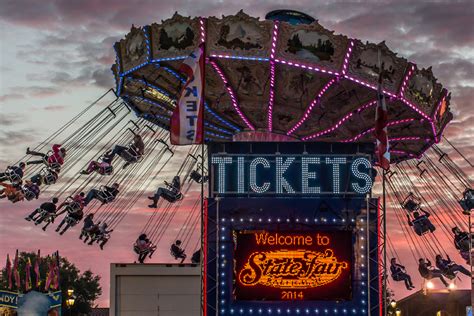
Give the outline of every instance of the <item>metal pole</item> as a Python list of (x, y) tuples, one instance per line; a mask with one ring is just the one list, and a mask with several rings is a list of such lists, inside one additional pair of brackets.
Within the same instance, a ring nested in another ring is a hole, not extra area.
[(386, 174), (385, 170), (382, 169), (383, 181), (382, 180), (383, 200), (383, 216), (382, 220), (383, 222), (383, 285), (384, 315), (387, 315), (387, 284), (386, 265), (387, 261), (386, 242), (386, 189), (385, 185), (386, 179)]

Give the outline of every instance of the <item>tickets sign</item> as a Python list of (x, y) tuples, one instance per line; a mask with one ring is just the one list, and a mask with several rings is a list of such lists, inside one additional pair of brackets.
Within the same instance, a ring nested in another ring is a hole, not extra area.
[(269, 301), (292, 300), (351, 300), (352, 233), (347, 231), (327, 231), (302, 233), (289, 231), (283, 232), (255, 231), (235, 231), (234, 276), (234, 294), (236, 300), (262, 300)]

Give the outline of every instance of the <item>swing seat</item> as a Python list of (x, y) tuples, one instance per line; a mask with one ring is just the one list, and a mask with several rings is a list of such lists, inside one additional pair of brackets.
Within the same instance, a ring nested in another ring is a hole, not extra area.
[(99, 174), (104, 175), (111, 175), (113, 172), (113, 166), (111, 165), (110, 165), (103, 167), (99, 167), (98, 172)]
[(129, 163), (135, 163), (140, 161), (142, 157), (142, 156), (135, 151), (132, 147), (133, 146), (129, 146), (127, 150), (122, 151), (119, 155), (120, 157)]
[(68, 216), (66, 216), (66, 223), (71, 227), (73, 227), (80, 221), (74, 218), (72, 218), (68, 213)]
[[(41, 209), (40, 213), (40, 217), (39, 218), (35, 223), (35, 224), (37, 223), (38, 224), (43, 221), (49, 223), (51, 223), (55, 216), (55, 214), (54, 213), (50, 213), (46, 211)], [(41, 220), (41, 221), (38, 220), (42, 219)]]
[(97, 199), (101, 202), (105, 204), (112, 202), (115, 198), (112, 194), (108, 193), (105, 189), (100, 189), (102, 190), (98, 192)]
[(5, 174), (10, 182), (13, 184), (21, 182), (22, 178), (16, 173), (11, 169), (6, 169), (5, 172)]
[(429, 233), (430, 232), (429, 227), (421, 225), (414, 225), (414, 230), (417, 235), (422, 236)]
[(71, 201), (73, 202), (69, 202), (69, 203), (66, 207), (67, 212), (70, 214), (74, 214), (79, 212), (82, 211), (82, 207), (81, 207), (80, 203), (79, 203), (75, 201)]
[(52, 172), (48, 169), (45, 168), (41, 170), (42, 180), (43, 178), (43, 183), (46, 185), (50, 185), (55, 184), (57, 180), (57, 176)]
[(26, 186), (22, 187), (23, 195), (24, 193), (24, 198), (28, 201), (30, 201), (36, 198), (36, 197), (35, 193), (34, 193), (26, 187), (24, 187)]
[(166, 193), (161, 196), (167, 201), (171, 203), (174, 203), (183, 199), (183, 195), (180, 191), (178, 194), (172, 194), (174, 195), (166, 194)]

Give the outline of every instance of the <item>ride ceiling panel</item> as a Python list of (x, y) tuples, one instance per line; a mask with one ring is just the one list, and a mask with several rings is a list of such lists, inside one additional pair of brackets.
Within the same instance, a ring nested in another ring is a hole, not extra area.
[[(243, 60), (238, 63), (231, 59), (220, 59), (217, 63), (222, 71), (236, 96), (240, 109), (244, 112), (255, 128), (266, 128), (267, 124), (266, 120), (267, 110), (267, 106), (269, 101), (270, 77), (270, 64), (256, 61)], [(209, 91), (209, 86), (207, 90)]]
[(317, 98), (318, 94), (323, 88), (333, 77), (327, 74), (322, 75), (318, 73), (308, 71), (304, 69), (293, 67), (287, 67), (280, 64), (275, 64), (275, 100), (273, 112), (273, 130), (285, 133), (293, 127), (303, 115), (312, 102)]
[[(303, 123), (301, 127), (295, 134), (301, 137), (304, 137), (329, 128), (335, 125), (338, 121), (342, 119), (341, 115), (342, 113), (347, 114), (355, 111), (361, 107), (371, 102), (376, 100), (376, 92), (363, 86), (357, 85), (348, 80), (341, 80), (334, 83), (323, 95), (318, 105), (314, 108), (311, 116)], [(367, 124), (367, 122), (355, 122), (358, 124)], [(373, 124), (374, 117), (371, 121), (369, 124)]]
[[(255, 18), (241, 11), (234, 15), (204, 18), (184, 17), (176, 13), (169, 19), (143, 27), (133, 27), (126, 37), (115, 44), (116, 64), (112, 66), (118, 95), (127, 99), (130, 105), (142, 115), (149, 111), (156, 114), (152, 119), (168, 120), (179, 96), (185, 78), (178, 71), (183, 61), (204, 39), (206, 43), (206, 127), (210, 129), (216, 139), (240, 138), (249, 140), (340, 141), (374, 141), (373, 131), (375, 116), (375, 103), (365, 106), (376, 99), (379, 65), (379, 55), (383, 71), (382, 84), (387, 103), (389, 120), (403, 122), (389, 127), (389, 138), (398, 138), (392, 147), (402, 159), (412, 158), (408, 154), (403, 156), (403, 151), (420, 155), (425, 149), (439, 141), (442, 132), (453, 116), (450, 110), (450, 94), (437, 81), (430, 68), (420, 69), (388, 48), (385, 43), (373, 44), (335, 34), (317, 23), (294, 25)], [(270, 87), (273, 66), (275, 70), (275, 81), (273, 90)], [(273, 91), (273, 107), (268, 106)], [(268, 117), (272, 117), (272, 129), (268, 123)]]

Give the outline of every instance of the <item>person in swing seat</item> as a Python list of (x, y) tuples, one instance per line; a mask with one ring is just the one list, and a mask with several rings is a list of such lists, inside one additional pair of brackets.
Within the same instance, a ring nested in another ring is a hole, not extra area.
[(95, 171), (102, 175), (108, 174), (112, 173), (113, 168), (112, 165), (113, 157), (111, 149), (104, 154), (104, 155), (100, 157), (98, 161), (91, 161), (86, 169), (86, 170), (81, 171), (81, 174), (87, 175), (90, 174)]
[(413, 212), (413, 219), (411, 219), (410, 215), (407, 214), (408, 224), (413, 227), (414, 230), (416, 234), (420, 236), (428, 232), (428, 231), (432, 233), (436, 230), (435, 226), (432, 223), (429, 218), (430, 214), (427, 212), (423, 210), (420, 211), (424, 213), (422, 214), (421, 214), (417, 211)]
[(437, 255), (436, 256), (436, 266), (443, 274), (444, 275), (451, 279), (455, 278), (456, 274), (456, 272), (459, 272), (467, 276), (471, 276), (471, 273), (464, 266), (456, 264), (455, 262), (451, 260), (449, 256), (445, 259), (439, 254)]
[(26, 153), (28, 155), (43, 157), (42, 159), (33, 161), (29, 161), (26, 163), (27, 165), (36, 164), (45, 164), (49, 167), (55, 169), (59, 169), (63, 165), (66, 154), (66, 149), (61, 147), (62, 146), (58, 144), (54, 144), (52, 147), (52, 152), (47, 154), (35, 151), (31, 151), (28, 147)]
[(128, 146), (115, 145), (111, 153), (111, 160), (116, 156), (114, 155), (118, 155), (126, 161), (122, 169), (124, 169), (131, 164), (136, 162), (142, 157), (144, 153), (145, 145), (141, 136), (135, 133), (132, 143)]
[(173, 244), (172, 244), (170, 249), (172, 256), (176, 259), (181, 259), (181, 262), (179, 263), (183, 263), (186, 258), (185, 250), (181, 248), (181, 243), (183, 243), (179, 240), (175, 240), (177, 241)]
[[(34, 221), (36, 226), (37, 225), (41, 223), (45, 220), (51, 219), (50, 220), (50, 222), (54, 222), (54, 218), (56, 214), (58, 200), (59, 199), (55, 197), (53, 198), (52, 198), (51, 202), (45, 202), (41, 204), (39, 208), (37, 208), (30, 214), (26, 217), (24, 218), (28, 221)], [(42, 228), (45, 230), (47, 226), (46, 226)]]
[(84, 206), (86, 206), (94, 199), (96, 199), (105, 204), (109, 203), (115, 200), (116, 197), (119, 193), (119, 185), (118, 183), (114, 183), (111, 187), (107, 186), (104, 186), (100, 189), (91, 189), (88, 193), (85, 199)]
[(173, 179), (171, 184), (165, 181), (166, 188), (164, 187), (159, 187), (156, 192), (153, 196), (149, 196), (148, 198), (154, 202), (147, 207), (153, 208), (156, 208), (158, 202), (161, 197), (172, 203), (176, 202), (178, 200), (182, 197), (180, 177), (176, 175)]
[(392, 258), (390, 264), (391, 262), (390, 267), (391, 275), (394, 281), (404, 281), (407, 290), (411, 290), (415, 288), (412, 282), (410, 275), (408, 275), (404, 266), (396, 262), (396, 258)]
[(420, 275), (424, 278), (428, 280), (430, 280), (434, 278), (439, 278), (443, 284), (447, 287), (449, 286), (449, 285), (446, 280), (445, 280), (441, 271), (433, 267), (432, 266), (430, 260), (421, 258), (419, 260), (419, 264), (418, 268)]
[(24, 175), (24, 171), (27, 165), (23, 162), (19, 162), (18, 166), (9, 166), (4, 170), (6, 171), (0, 173), (0, 182), (9, 181), (13, 184), (17, 184), (21, 183), (22, 180)]

